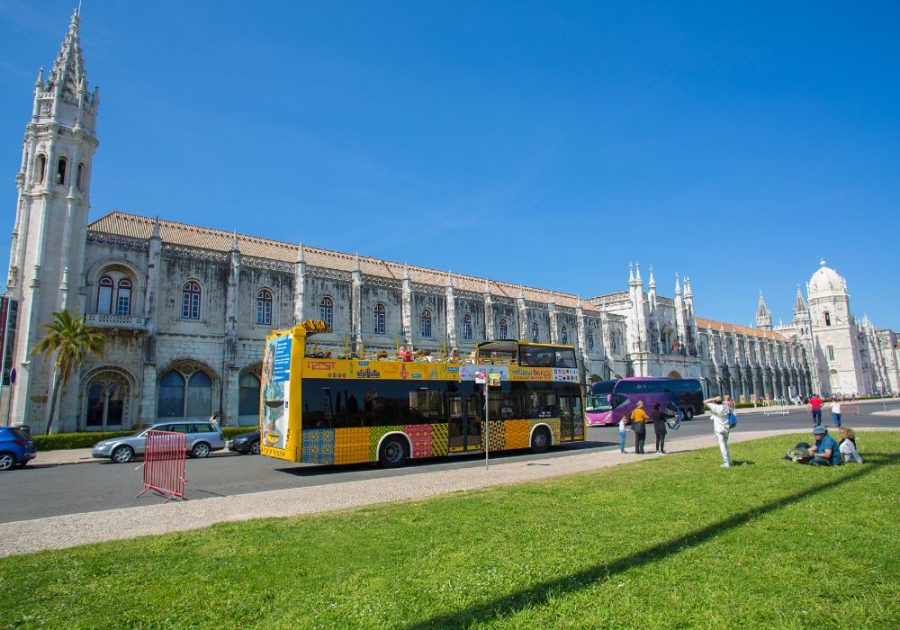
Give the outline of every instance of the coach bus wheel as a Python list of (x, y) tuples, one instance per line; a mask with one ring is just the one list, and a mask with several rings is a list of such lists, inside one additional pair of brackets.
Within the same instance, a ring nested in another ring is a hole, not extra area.
[(547, 451), (551, 443), (551, 437), (549, 431), (544, 427), (536, 429), (532, 437), (531, 444), (531, 451), (534, 453), (542, 453)]
[(386, 468), (393, 468), (403, 466), (406, 462), (407, 456), (405, 440), (398, 436), (393, 436), (385, 439), (380, 448), (379, 453), (379, 463)]
[(191, 451), (191, 457), (198, 458), (206, 458), (210, 453), (210, 446), (204, 442), (200, 442), (195, 444)]
[(691, 421), (693, 418), (693, 410), (689, 408), (684, 410), (684, 419), (687, 421)]
[(111, 460), (115, 463), (129, 463), (134, 457), (134, 452), (129, 446), (120, 446), (113, 450), (111, 456)]

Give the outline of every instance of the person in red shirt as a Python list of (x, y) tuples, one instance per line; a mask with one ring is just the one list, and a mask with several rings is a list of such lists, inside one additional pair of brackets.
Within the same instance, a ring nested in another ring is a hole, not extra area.
[(822, 410), (823, 400), (816, 394), (813, 394), (809, 401), (810, 408), (812, 413), (814, 426), (821, 426)]

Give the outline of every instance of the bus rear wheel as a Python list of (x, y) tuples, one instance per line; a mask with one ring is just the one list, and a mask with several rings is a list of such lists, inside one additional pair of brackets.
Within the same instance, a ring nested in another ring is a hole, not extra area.
[(692, 408), (688, 408), (684, 410), (684, 419), (687, 421), (691, 421), (693, 418), (694, 414)]
[(551, 437), (549, 432), (546, 427), (540, 427), (534, 431), (531, 440), (531, 445), (530, 450), (534, 453), (543, 453), (547, 451), (551, 444)]
[(402, 467), (406, 462), (408, 457), (406, 440), (399, 436), (390, 436), (384, 440), (379, 450), (379, 463), (382, 467), (389, 468), (393, 468)]

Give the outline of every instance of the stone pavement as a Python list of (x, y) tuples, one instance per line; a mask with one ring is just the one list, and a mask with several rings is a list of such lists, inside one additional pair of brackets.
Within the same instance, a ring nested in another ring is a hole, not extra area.
[[(89, 463), (109, 462), (108, 458), (100, 459), (92, 457), (90, 448), (81, 448), (79, 449), (61, 449), (45, 451), (38, 451), (37, 457), (28, 465), (37, 467)], [(227, 450), (211, 452), (210, 457), (232, 456), (237, 454)]]
[[(444, 470), (416, 474), (228, 496), (192, 501), (91, 512), (0, 524), (0, 557), (101, 542), (201, 528), (222, 522), (239, 521), (265, 517), (287, 517), (325, 512), (381, 503), (424, 499), (442, 494), (531, 481), (587, 472), (643, 459), (632, 454), (623, 455), (616, 451), (584, 453), (549, 459), (492, 464), (488, 471), (482, 467)], [(715, 447), (715, 438), (710, 434), (671, 442), (672, 453)], [(782, 434), (798, 433), (796, 429), (773, 431), (743, 432), (732, 435), (732, 443)]]

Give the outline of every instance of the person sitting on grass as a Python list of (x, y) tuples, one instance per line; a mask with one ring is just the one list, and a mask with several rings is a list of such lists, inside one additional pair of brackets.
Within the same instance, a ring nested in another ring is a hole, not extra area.
[(854, 461), (861, 464), (863, 460), (857, 449), (855, 439), (855, 434), (853, 430), (846, 427), (839, 428), (838, 435), (840, 440), (839, 451), (843, 462), (847, 462)]
[(843, 463), (841, 457), (837, 443), (832, 437), (828, 435), (827, 430), (822, 425), (818, 425), (813, 428), (813, 434), (815, 439), (815, 443), (809, 450), (809, 457), (808, 464), (813, 465), (831, 466)]

